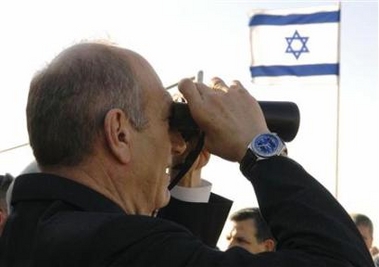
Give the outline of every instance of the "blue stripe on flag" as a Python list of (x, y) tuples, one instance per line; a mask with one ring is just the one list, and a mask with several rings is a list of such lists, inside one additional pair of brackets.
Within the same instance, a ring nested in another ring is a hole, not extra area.
[(300, 76), (298, 77), (304, 76), (327, 75), (339, 75), (339, 64), (312, 64), (308, 65), (284, 66), (262, 66), (250, 67), (251, 77), (273, 76)]
[(309, 14), (303, 14), (281, 15), (270, 15), (258, 14), (251, 17), (249, 22), (249, 26), (270, 25), (282, 25), (301, 24), (324, 23), (340, 22), (340, 11), (333, 11), (331, 12), (321, 12)]

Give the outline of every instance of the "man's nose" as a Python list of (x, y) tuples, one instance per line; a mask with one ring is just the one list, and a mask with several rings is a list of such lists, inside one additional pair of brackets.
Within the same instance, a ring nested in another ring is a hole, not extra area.
[(226, 237), (226, 238), (228, 242), (228, 248), (230, 248), (234, 246), (235, 246), (235, 240), (234, 235), (235, 233), (234, 228)]

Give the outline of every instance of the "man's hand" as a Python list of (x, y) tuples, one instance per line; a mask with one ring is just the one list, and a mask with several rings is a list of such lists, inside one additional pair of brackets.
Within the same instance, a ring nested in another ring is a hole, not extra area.
[(205, 146), (211, 153), (231, 161), (241, 161), (246, 152), (247, 146), (255, 136), (262, 133), (269, 132), (265, 120), (263, 113), (258, 103), (238, 81), (233, 81), (229, 88), (220, 78), (212, 78), (211, 88), (203, 84), (196, 84), (188, 79), (183, 79), (179, 84), (179, 89), (187, 101), (192, 115), (194, 119), (199, 126), (205, 133)]

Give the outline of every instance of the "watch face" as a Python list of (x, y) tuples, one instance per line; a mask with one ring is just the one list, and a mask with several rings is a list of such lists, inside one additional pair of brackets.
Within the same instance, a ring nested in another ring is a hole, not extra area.
[(254, 141), (254, 149), (257, 154), (263, 157), (267, 157), (272, 156), (277, 154), (278, 148), (280, 145), (280, 139), (276, 135), (270, 134), (262, 134), (257, 137)]

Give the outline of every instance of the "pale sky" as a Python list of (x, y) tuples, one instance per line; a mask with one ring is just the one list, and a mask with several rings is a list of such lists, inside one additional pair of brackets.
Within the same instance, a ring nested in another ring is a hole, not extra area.
[[(379, 246), (379, 171), (378, 164), (379, 138), (378, 53), (378, 1), (342, 1), (341, 28), (339, 110), (339, 131), (337, 143), (337, 110), (338, 90), (334, 87), (272, 87), (268, 88), (255, 86), (250, 81), (249, 66), (250, 60), (248, 14), (252, 8), (284, 8), (326, 5), (337, 1), (248, 1), (184, 0), (88, 1), (0, 1), (0, 31), (2, 38), (0, 45), (0, 121), (2, 126), (0, 133), (0, 151), (28, 142), (25, 118), (25, 108), (29, 83), (32, 75), (65, 47), (85, 39), (109, 39), (144, 56), (154, 67), (165, 85), (177, 82), (180, 78), (192, 76), (200, 69), (204, 71), (206, 80), (216, 75), (228, 82), (238, 78), (258, 100), (285, 100), (297, 103), (301, 113), (300, 129), (295, 140), (288, 144), (290, 156), (296, 160), (335, 195), (338, 183), (338, 199), (348, 212), (361, 212), (371, 217), (376, 227), (374, 242)], [(257, 205), (252, 188), (239, 172), (237, 164), (223, 161), (214, 157), (204, 170), (203, 176), (212, 182), (214, 191), (235, 201), (232, 210)], [(31, 149), (27, 146), (0, 154), (0, 173), (7, 172), (16, 175), (33, 159)], [(223, 248), (224, 235), (220, 237), (220, 247)]]

